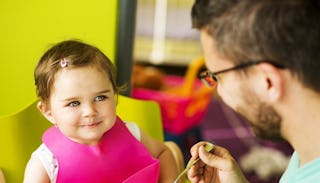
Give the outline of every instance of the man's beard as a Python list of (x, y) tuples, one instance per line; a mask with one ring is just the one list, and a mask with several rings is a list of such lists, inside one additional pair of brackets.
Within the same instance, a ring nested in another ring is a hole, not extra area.
[(271, 106), (268, 105), (260, 101), (257, 96), (252, 90), (244, 89), (241, 91), (243, 92), (243, 96), (242, 97), (244, 101), (244, 105), (237, 107), (236, 111), (244, 117), (248, 121), (257, 137), (264, 139), (279, 141), (284, 140), (281, 134), (281, 121), (282, 119), (278, 112)]

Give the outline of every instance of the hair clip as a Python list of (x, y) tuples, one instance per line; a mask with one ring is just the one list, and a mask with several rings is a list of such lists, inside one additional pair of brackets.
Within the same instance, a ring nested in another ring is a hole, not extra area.
[(60, 66), (63, 68), (67, 67), (68, 66), (68, 62), (66, 58), (63, 58), (60, 62)]

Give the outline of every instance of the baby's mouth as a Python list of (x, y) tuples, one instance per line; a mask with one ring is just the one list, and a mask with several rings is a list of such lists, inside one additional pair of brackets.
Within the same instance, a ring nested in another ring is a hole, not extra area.
[(97, 126), (102, 123), (100, 122), (93, 122), (95, 123), (91, 123), (87, 124), (81, 126), (83, 127), (87, 127), (92, 128)]

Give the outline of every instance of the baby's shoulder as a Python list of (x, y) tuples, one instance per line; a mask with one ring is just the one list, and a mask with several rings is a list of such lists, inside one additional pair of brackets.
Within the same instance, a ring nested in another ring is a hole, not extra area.
[(136, 137), (137, 140), (140, 141), (141, 141), (141, 136), (140, 129), (136, 123), (132, 122), (125, 122), (127, 121), (124, 122), (126, 126), (133, 136)]

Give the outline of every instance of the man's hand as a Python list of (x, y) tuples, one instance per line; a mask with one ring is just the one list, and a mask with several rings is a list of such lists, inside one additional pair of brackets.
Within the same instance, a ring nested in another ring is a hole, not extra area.
[(196, 144), (191, 148), (191, 154), (194, 159), (201, 158), (188, 172), (188, 176), (189, 180), (193, 183), (246, 183), (248, 182), (241, 171), (239, 167), (234, 159), (226, 149), (222, 147), (216, 146), (209, 152), (205, 151), (205, 146), (208, 142), (200, 142)]

